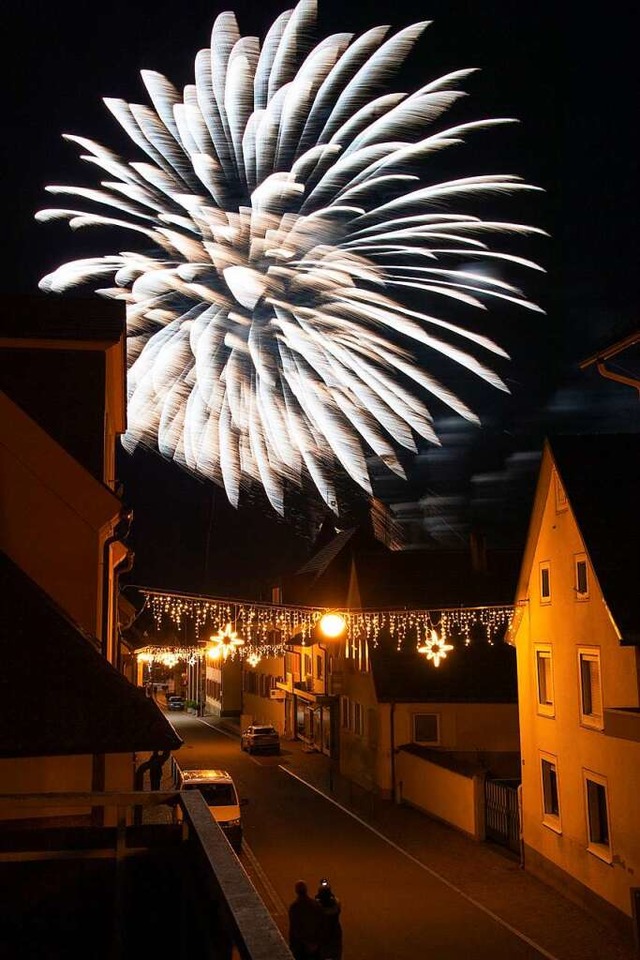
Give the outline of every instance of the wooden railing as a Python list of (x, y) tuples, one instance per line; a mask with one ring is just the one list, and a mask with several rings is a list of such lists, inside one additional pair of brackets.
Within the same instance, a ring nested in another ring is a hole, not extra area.
[[(14, 889), (15, 930), (24, 938), (36, 936), (29, 917), (30, 899), (19, 894), (18, 883), (28, 883), (41, 918), (44, 904), (36, 895), (41, 867), (42, 891), (64, 889), (56, 880), (56, 871), (67, 880), (74, 861), (78, 861), (78, 871), (86, 871), (95, 860), (92, 876), (97, 875), (105, 905), (97, 914), (104, 929), (92, 929), (92, 956), (116, 960), (133, 955), (146, 955), (163, 946), (175, 960), (196, 956), (222, 960), (291, 960), (291, 954), (279, 930), (198, 791), (182, 792), (0, 794), (0, 812), (21, 807), (22, 820), (0, 821), (0, 868), (4, 889), (11, 890), (13, 872), (16, 882)], [(96, 827), (76, 816), (36, 819), (38, 809), (65, 811), (102, 808), (107, 826)], [(53, 945), (45, 937), (58, 935), (42, 926), (44, 957)], [(11, 923), (0, 932), (0, 956), (7, 945), (1, 937), (11, 937)], [(164, 822), (157, 822), (157, 811), (165, 807)], [(142, 810), (142, 823), (133, 813)], [(55, 920), (56, 904), (50, 910)]]

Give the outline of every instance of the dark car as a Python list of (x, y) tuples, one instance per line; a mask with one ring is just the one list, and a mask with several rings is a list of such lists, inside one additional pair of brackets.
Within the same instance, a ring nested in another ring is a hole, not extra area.
[(259, 725), (255, 724), (250, 726), (242, 732), (241, 739), (241, 749), (247, 751), (251, 754), (258, 752), (280, 754), (280, 737), (278, 732), (273, 726), (267, 725)]
[(167, 706), (169, 710), (176, 710), (180, 711), (184, 710), (184, 700), (182, 696), (176, 695), (171, 695), (167, 697)]

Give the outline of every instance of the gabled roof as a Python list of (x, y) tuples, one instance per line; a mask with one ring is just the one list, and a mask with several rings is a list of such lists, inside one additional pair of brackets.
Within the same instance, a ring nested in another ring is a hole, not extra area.
[(2, 599), (2, 616), (0, 620), (0, 653), (2, 664), (0, 679), (0, 758), (77, 755), (177, 749), (182, 742), (157, 705), (109, 664), (97, 651), (89, 638), (4, 554), (0, 552), (0, 595)]
[(331, 541), (326, 544), (296, 571), (296, 575), (304, 576), (302, 575), (312, 574), (316, 577), (321, 576), (350, 540), (355, 532), (355, 529), (338, 532)]
[(301, 567), (295, 575), (285, 581), (285, 602), (293, 601), (324, 606), (360, 606), (369, 608), (416, 607), (437, 607), (512, 603), (519, 558), (511, 551), (487, 551), (487, 570), (475, 569), (470, 550), (448, 551), (430, 549), (405, 551), (390, 550), (378, 541), (365, 529), (356, 528), (338, 533)]
[(407, 643), (399, 652), (392, 643), (382, 643), (371, 651), (371, 663), (376, 694), (379, 702), (430, 703), (450, 702), (487, 703), (515, 703), (517, 699), (516, 651), (499, 639), (492, 644), (483, 638), (474, 639), (467, 647), (462, 640), (448, 638), (455, 648), (436, 667)]
[(557, 437), (549, 441), (550, 450), (608, 607), (625, 642), (640, 645), (640, 434), (618, 434), (614, 435)]

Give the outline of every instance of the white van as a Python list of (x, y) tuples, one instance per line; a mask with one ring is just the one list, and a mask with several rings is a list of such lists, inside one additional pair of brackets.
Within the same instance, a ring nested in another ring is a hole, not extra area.
[(192, 769), (182, 770), (176, 762), (174, 769), (175, 784), (179, 790), (200, 790), (214, 818), (218, 822), (234, 850), (239, 854), (242, 846), (242, 827), (240, 806), (246, 804), (247, 800), (239, 800), (235, 785), (229, 773), (219, 769)]

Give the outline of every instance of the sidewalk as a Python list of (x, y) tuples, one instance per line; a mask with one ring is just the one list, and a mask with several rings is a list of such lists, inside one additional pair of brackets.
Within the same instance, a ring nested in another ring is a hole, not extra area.
[[(585, 911), (521, 868), (517, 859), (508, 851), (494, 844), (476, 842), (459, 832), (409, 807), (379, 799), (331, 770), (329, 757), (317, 752), (311, 752), (301, 741), (283, 741), (281, 763), (295, 775), (361, 820), (488, 912), (496, 915), (544, 949), (552, 960), (638, 960), (633, 945), (614, 929), (604, 925)], [(222, 725), (230, 732), (239, 733), (238, 726), (223, 720)]]

